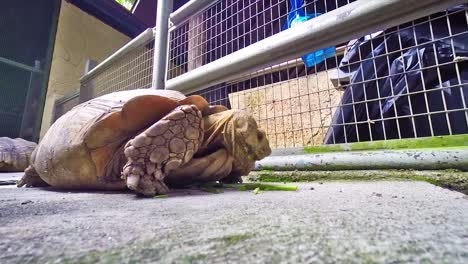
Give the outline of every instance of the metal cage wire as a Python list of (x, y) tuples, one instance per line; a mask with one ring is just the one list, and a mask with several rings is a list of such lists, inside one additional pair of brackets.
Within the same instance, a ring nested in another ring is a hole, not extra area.
[[(311, 145), (331, 144), (461, 134), (468, 133), (466, 59), (466, 42), (468, 31), (466, 5), (457, 9), (445, 11), (367, 36), (353, 42), (341, 43), (336, 55), (308, 69), (300, 59), (285, 62), (194, 93), (202, 95), (211, 103), (249, 111), (256, 117), (261, 127), (265, 128), (272, 145), (277, 148)], [(169, 68), (170, 77), (189, 71), (244, 47), (245, 43), (253, 43), (268, 35), (259, 26), (226, 42), (222, 41), (235, 27), (243, 27), (242, 23), (231, 27), (229, 10), (234, 4), (222, 0), (197, 15), (202, 22), (192, 17), (171, 33), (171, 58), (174, 66), (178, 60), (182, 60), (178, 68)], [(278, 8), (282, 4), (287, 7), (287, 1), (278, 1), (272, 4), (282, 11), (278, 20), (270, 21), (271, 32), (280, 31), (289, 8)], [(326, 12), (340, 6), (339, 1), (312, 1), (307, 6), (315, 11), (321, 9), (316, 6), (322, 2), (321, 12)], [(237, 16), (265, 1), (238, 1), (249, 4), (239, 10)], [(226, 24), (215, 30), (208, 20), (214, 20)], [(256, 14), (265, 14), (274, 10), (270, 7)], [(213, 12), (223, 13), (223, 19), (213, 16)], [(327, 9), (326, 2), (335, 2), (331, 9)], [(210, 34), (213, 30), (219, 34), (214, 37)], [(195, 21), (196, 27), (190, 27), (191, 21)], [(352, 58), (347, 58), (351, 52), (355, 53)], [(356, 69), (350, 77), (350, 69)], [(221, 46), (209, 42), (223, 43)], [(241, 42), (242, 37), (249, 41)], [(252, 39), (252, 33), (258, 37)], [(397, 66), (401, 67), (397, 70), (392, 70)]]
[[(273, 147), (277, 148), (312, 145), (330, 144), (462, 134), (468, 134), (467, 89), (467, 68), (468, 10), (463, 5), (378, 32), (371, 32), (361, 38), (342, 43), (336, 43), (336, 54), (308, 68), (300, 58), (280, 63), (213, 86), (190, 94), (200, 94), (213, 104), (221, 104), (234, 109), (243, 109), (253, 114), (261, 127), (265, 129)], [(227, 0), (216, 2), (170, 29), (167, 78), (171, 79), (216, 60), (284, 30), (287, 16), (291, 9), (287, 0), (266, 1), (262, 0)], [(133, 50), (83, 83), (92, 87), (94, 97), (110, 92), (150, 86), (153, 54), (151, 41)], [(353, 2), (345, 0), (317, 0), (305, 2), (303, 7), (307, 13), (325, 13)]]
[(154, 50), (154, 38), (152, 38), (134, 48), (129, 52), (120, 57), (104, 69), (99, 72), (93, 77), (82, 82), (82, 86), (86, 87), (90, 93), (89, 97), (93, 98), (113, 92), (141, 88), (147, 88), (151, 87), (152, 83), (153, 58)]
[[(286, 18), (290, 9), (289, 0), (274, 0), (270, 1), (262, 0), (227, 0), (216, 2), (179, 24), (171, 30), (169, 54), (171, 63), (168, 69), (168, 80), (201, 66), (221, 58), (261, 40), (269, 37), (283, 30)], [(323, 14), (350, 3), (355, 0), (343, 0), (323, 1), (315, 0), (304, 2), (303, 8), (306, 13), (318, 13)]]

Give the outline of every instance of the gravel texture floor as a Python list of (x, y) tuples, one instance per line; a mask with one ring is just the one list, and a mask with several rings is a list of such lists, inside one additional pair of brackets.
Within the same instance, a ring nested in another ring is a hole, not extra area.
[(346, 182), (300, 183), (297, 192), (265, 192), (255, 195), (251, 192), (231, 191), (215, 194), (191, 190), (179, 190), (171, 193), (169, 198), (138, 198), (132, 193), (61, 192), (44, 189), (19, 189), (12, 186), (0, 186), (0, 263), (96, 263), (149, 263), (356, 263), (468, 263), (468, 199), (465, 195), (423, 182), (397, 181), (377, 181), (373, 182)]

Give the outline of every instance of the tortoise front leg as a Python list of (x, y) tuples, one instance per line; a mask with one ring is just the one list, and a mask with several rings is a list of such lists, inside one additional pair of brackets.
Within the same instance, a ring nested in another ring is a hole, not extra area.
[(165, 177), (172, 171), (190, 161), (197, 151), (203, 140), (203, 122), (201, 112), (193, 105), (184, 105), (177, 108), (130, 141), (126, 144), (124, 152), (128, 162), (124, 165), (122, 176), (126, 181), (128, 188), (144, 195), (149, 196), (165, 193), (169, 190), (164, 181)]
[(34, 167), (30, 165), (25, 169), (23, 177), (17, 182), (17, 187), (24, 187), (22, 186), (29, 187), (45, 187), (50, 185), (45, 182), (45, 181), (41, 179), (39, 175), (36, 171)]
[(220, 181), (231, 174), (234, 159), (225, 148), (221, 148), (213, 153), (199, 158), (194, 158), (184, 165), (172, 171), (166, 179), (166, 182), (174, 186), (180, 186), (189, 185), (195, 183)]

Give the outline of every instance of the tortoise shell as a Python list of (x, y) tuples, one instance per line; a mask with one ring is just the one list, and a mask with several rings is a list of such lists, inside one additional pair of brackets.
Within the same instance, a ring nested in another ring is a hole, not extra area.
[(6, 171), (10, 172), (17, 171), (24, 171), (29, 164), (30, 157), (33, 151), (37, 145), (35, 142), (31, 142), (20, 138), (16, 138), (14, 139), (6, 137), (0, 137), (0, 171)]
[[(208, 106), (206, 100), (199, 96), (193, 96), (185, 97), (181, 92), (166, 90), (139, 89), (135, 90), (116, 92), (99, 97), (79, 105), (75, 107), (57, 120), (50, 128), (32, 155), (31, 162), (37, 173), (48, 184), (56, 187), (73, 188), (125, 189), (125, 182), (120, 179), (119, 168), (112, 168), (112, 164), (120, 164), (111, 159), (124, 159), (124, 155), (115, 155), (115, 153), (123, 153), (121, 149), (127, 140), (152, 124), (156, 122), (180, 105), (195, 105), (198, 109), (202, 110)], [(116, 173), (111, 174), (106, 171), (114, 169)], [(113, 175), (110, 179), (109, 175)]]

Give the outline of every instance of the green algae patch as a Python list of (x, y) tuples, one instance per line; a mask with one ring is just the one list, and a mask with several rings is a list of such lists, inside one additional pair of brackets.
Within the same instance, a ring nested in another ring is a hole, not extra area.
[(467, 195), (468, 195), (468, 177), (467, 175), (455, 174), (442, 174), (438, 176), (416, 176), (412, 178), (415, 180), (424, 181), (435, 185), (438, 186), (463, 193)]
[(239, 243), (251, 238), (253, 236), (249, 234), (237, 234), (235, 235), (227, 235), (222, 237), (221, 239), (227, 246), (231, 246)]
[(240, 191), (245, 191), (249, 190), (253, 191), (257, 190), (257, 192), (262, 191), (296, 191), (298, 187), (295, 185), (288, 185), (272, 184), (252, 183), (244, 183), (242, 184), (223, 184), (222, 186), (226, 188), (231, 188), (236, 189)]
[(368, 181), (391, 180), (399, 180), (424, 181), (442, 187), (468, 194), (468, 172), (464, 172), (456, 170), (442, 170), (428, 171), (406, 170), (344, 170), (340, 171), (276, 171), (267, 173), (263, 172), (251, 172), (244, 180), (251, 182), (280, 182), (284, 183), (293, 182), (305, 182), (328, 181)]
[(206, 261), (206, 260), (208, 256), (204, 254), (196, 254), (194, 255), (184, 256), (180, 258), (180, 259), (175, 262), (180, 263), (195, 263), (202, 262)]
[(119, 247), (107, 250), (101, 251), (93, 250), (81, 255), (71, 257), (62, 258), (58, 259), (53, 263), (76, 263), (87, 264), (102, 263), (106, 264), (121, 263), (140, 263), (144, 262), (147, 263), (148, 261), (156, 263), (160, 261), (162, 256), (163, 248), (159, 247), (154, 247), (153, 245), (149, 245), (145, 243), (137, 243), (139, 244), (122, 247)]
[(234, 189), (240, 191), (255, 191), (257, 195), (261, 191), (296, 191), (299, 187), (295, 185), (273, 184), (269, 184), (257, 183), (249, 182), (251, 183), (225, 184), (227, 183), (207, 183), (199, 186), (200, 190), (205, 190), (209, 189), (211, 190), (223, 192), (223, 189)]
[(463, 135), (440, 136), (421, 138), (385, 140), (366, 142), (356, 142), (352, 143), (328, 145), (312, 146), (303, 148), (304, 153), (310, 153), (308, 154), (319, 153), (351, 151), (380, 150), (416, 149), (427, 149), (450, 148), (468, 148), (468, 133)]

